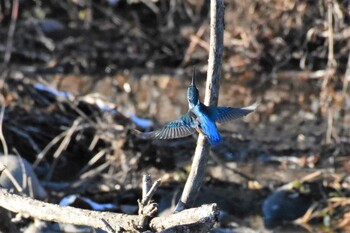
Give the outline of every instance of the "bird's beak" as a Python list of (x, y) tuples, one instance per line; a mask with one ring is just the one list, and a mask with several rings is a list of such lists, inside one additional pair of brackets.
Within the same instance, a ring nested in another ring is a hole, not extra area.
[(196, 86), (195, 83), (195, 81), (196, 69), (197, 68), (193, 67), (192, 80), (192, 81), (191, 85), (195, 87)]

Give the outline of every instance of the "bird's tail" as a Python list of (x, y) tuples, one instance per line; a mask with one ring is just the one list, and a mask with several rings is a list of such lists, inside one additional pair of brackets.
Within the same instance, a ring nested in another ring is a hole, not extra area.
[(219, 133), (218, 136), (219, 137), (212, 137), (212, 135), (207, 136), (207, 138), (212, 147), (214, 147), (218, 145), (222, 142), (222, 139)]
[(202, 116), (201, 121), (202, 119), (201, 126), (201, 131), (204, 133), (208, 140), (211, 145), (211, 146), (215, 146), (221, 143), (222, 142), (222, 138), (218, 131), (217, 126), (216, 128), (215, 122), (211, 121), (207, 116)]

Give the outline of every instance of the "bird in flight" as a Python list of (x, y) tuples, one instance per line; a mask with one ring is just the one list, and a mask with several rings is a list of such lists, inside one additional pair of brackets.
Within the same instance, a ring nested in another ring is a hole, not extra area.
[(195, 69), (193, 69), (192, 82), (187, 91), (187, 98), (189, 106), (188, 112), (177, 119), (168, 123), (161, 129), (154, 131), (140, 133), (139, 136), (144, 139), (172, 139), (184, 137), (191, 135), (197, 131), (199, 133), (204, 135), (212, 146), (216, 146), (222, 142), (222, 138), (217, 129), (216, 122), (221, 123), (240, 118), (254, 111), (258, 104), (256, 103), (247, 107), (241, 108), (235, 108), (223, 106), (215, 107), (217, 106), (207, 106), (200, 102), (199, 96), (199, 92), (195, 84)]

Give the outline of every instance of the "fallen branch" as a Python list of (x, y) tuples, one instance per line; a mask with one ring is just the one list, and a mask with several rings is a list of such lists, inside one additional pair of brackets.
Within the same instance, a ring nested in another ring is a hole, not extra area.
[(155, 230), (156, 232), (161, 231), (162, 233), (169, 232), (189, 232), (194, 233), (196, 232), (201, 233), (208, 232), (213, 226), (217, 219), (219, 212), (217, 208), (216, 204), (209, 204), (207, 205), (202, 205), (201, 207), (188, 209), (172, 215), (165, 217), (159, 217), (152, 219), (150, 225), (151, 229)]
[[(146, 226), (143, 226), (144, 220), (144, 216), (140, 215), (129, 215), (117, 213), (86, 210), (42, 202), (31, 198), (9, 193), (6, 189), (0, 188), (0, 206), (8, 210), (38, 219), (46, 221), (50, 221), (71, 224), (88, 226), (101, 229), (110, 232), (110, 228), (115, 229), (121, 229), (132, 232), (138, 232)], [(204, 205), (200, 207), (186, 210), (170, 216), (152, 218), (147, 227), (156, 232), (168, 229), (164, 232), (181, 232), (173, 230), (184, 228), (192, 229), (194, 230), (189, 232), (206, 232), (212, 227), (216, 220), (218, 215), (218, 211), (215, 204), (208, 205)]]
[(0, 188), (0, 206), (13, 212), (18, 213), (45, 221), (49, 221), (80, 225), (89, 226), (105, 230), (105, 223), (99, 219), (103, 218), (113, 229), (117, 229), (119, 227), (130, 231), (138, 229), (143, 220), (142, 216), (137, 216), (106, 212), (90, 211), (67, 206), (61, 206), (54, 204), (47, 203), (30, 198), (10, 193), (6, 189)]

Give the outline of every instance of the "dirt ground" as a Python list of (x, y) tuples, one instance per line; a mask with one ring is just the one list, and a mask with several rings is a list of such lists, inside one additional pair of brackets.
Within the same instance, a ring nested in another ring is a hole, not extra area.
[[(11, 20), (12, 0), (0, 0), (0, 21), (1, 103), (5, 108), (2, 130), (7, 147), (2, 146), (1, 152), (20, 155), (31, 163), (48, 194), (47, 201), (57, 204), (66, 195), (77, 194), (100, 203), (113, 203), (116, 207), (110, 211), (126, 213), (137, 213), (137, 200), (141, 194), (141, 174), (148, 173), (154, 179), (163, 178), (162, 184), (155, 197), (162, 215), (174, 209), (173, 205), (186, 180), (196, 144), (197, 135), (180, 139), (147, 141), (139, 138), (133, 133), (134, 129), (143, 131), (158, 128), (187, 111), (186, 91), (189, 84), (193, 65), (198, 69), (197, 83), (203, 101), (205, 85), (209, 42), (209, 3), (203, 0), (137, 1), (45, 0), (19, 1), (18, 18)], [(311, 1), (271, 0), (259, 1), (249, 0), (244, 1), (225, 1), (225, 16), (224, 50), (219, 105), (241, 107), (260, 102), (256, 111), (245, 118), (218, 126), (224, 140), (220, 146), (212, 150), (205, 181), (196, 205), (215, 202), (223, 212), (214, 232), (350, 232), (350, 175), (350, 97), (348, 84), (350, 80), (350, 1)], [(286, 223), (271, 231), (264, 227), (262, 206), (265, 199), (282, 187), (293, 190), (306, 196), (313, 203), (309, 213), (297, 224)], [(32, 221), (23, 220), (16, 224), (23, 231)], [(15, 28), (11, 36), (11, 25)]]

